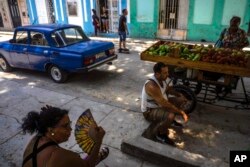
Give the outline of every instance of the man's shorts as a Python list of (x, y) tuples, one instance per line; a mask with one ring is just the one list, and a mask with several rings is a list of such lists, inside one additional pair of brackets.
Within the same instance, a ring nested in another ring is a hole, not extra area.
[(155, 122), (158, 123), (163, 121), (166, 120), (169, 113), (169, 112), (165, 110), (167, 109), (162, 108), (148, 108), (147, 111), (143, 112), (144, 117), (147, 121), (151, 122)]
[(126, 32), (121, 32), (121, 31), (117, 34), (119, 34), (120, 40), (121, 41), (126, 41)]
[[(158, 108), (148, 108), (147, 111), (143, 112), (144, 117), (147, 121), (151, 122), (155, 122), (158, 123), (167, 119), (169, 112), (166, 108), (162, 108), (160, 107)], [(170, 97), (168, 100), (174, 105), (178, 108), (185, 111), (186, 107), (189, 107), (186, 105), (190, 102), (185, 102), (179, 98), (177, 97)]]

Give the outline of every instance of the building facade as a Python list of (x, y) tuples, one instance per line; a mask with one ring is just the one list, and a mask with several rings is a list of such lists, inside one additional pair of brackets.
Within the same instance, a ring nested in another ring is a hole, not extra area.
[(198, 41), (202, 40), (211, 41), (215, 41), (218, 37), (221, 31), (226, 27), (228, 27), (230, 18), (235, 15), (242, 18), (240, 27), (249, 32), (250, 30), (250, 0), (145, 0), (61, 0), (0, 0), (0, 30), (11, 30), (16, 27), (21, 25), (51, 23), (65, 23), (74, 24), (82, 26), (86, 34), (90, 36), (94, 34), (94, 30), (92, 22), (92, 9), (95, 9), (100, 19), (100, 36), (117, 36), (118, 22), (119, 18), (122, 13), (122, 9), (127, 8), (128, 12), (127, 20), (130, 33), (130, 37), (141, 38), (154, 38), (178, 40), (185, 40)]

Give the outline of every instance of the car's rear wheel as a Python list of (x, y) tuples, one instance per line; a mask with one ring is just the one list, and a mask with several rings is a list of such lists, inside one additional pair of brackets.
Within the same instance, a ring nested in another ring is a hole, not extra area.
[(62, 83), (66, 81), (68, 77), (68, 73), (64, 71), (58, 67), (54, 65), (52, 65), (51, 67), (50, 65), (49, 72), (49, 73), (52, 79), (57, 83)]
[(8, 72), (12, 71), (12, 68), (3, 56), (0, 55), (0, 67), (4, 72)]

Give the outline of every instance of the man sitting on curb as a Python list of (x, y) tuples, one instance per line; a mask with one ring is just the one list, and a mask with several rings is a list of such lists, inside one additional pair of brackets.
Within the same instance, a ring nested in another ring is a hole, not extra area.
[[(174, 121), (176, 114), (182, 115), (184, 122), (188, 122), (188, 117), (184, 111), (180, 108), (183, 108), (187, 102), (186, 98), (182, 94), (177, 92), (170, 86), (166, 82), (166, 78), (167, 80), (169, 74), (168, 71), (168, 67), (164, 63), (160, 62), (155, 64), (153, 69), (154, 71), (154, 76), (147, 80), (143, 87), (142, 91), (141, 104), (141, 109), (143, 113), (144, 118), (148, 121), (156, 124), (155, 129), (154, 127), (153, 134), (155, 135), (156, 139), (163, 143), (166, 143), (172, 145), (176, 145), (173, 141), (169, 139), (168, 134), (168, 128), (175, 122), (176, 125), (182, 125)], [(171, 94), (177, 97), (167, 97), (167, 94)]]

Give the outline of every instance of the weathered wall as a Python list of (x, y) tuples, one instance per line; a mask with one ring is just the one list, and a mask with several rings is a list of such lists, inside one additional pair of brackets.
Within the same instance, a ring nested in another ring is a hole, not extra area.
[[(158, 22), (158, 9), (159, 1), (149, 0), (147, 1), (147, 5), (146, 5), (144, 0), (131, 0), (130, 3), (130, 10), (131, 18), (130, 29), (131, 37), (142, 38), (154, 38), (157, 32)], [(142, 6), (143, 2), (145, 4)]]
[(3, 23), (3, 27), (0, 27), (0, 29), (7, 30), (11, 30), (13, 27), (11, 17), (9, 10), (9, 6), (8, 5), (7, 0), (0, 0), (0, 10), (2, 17)]

